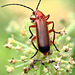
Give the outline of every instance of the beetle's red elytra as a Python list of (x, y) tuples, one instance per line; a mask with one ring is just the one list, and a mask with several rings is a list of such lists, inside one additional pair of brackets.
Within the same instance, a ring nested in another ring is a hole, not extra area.
[[(50, 49), (50, 45), (52, 42), (57, 51), (59, 51), (54, 43), (55, 37), (55, 33), (61, 34), (59, 33), (61, 32), (56, 32), (54, 29), (54, 22), (53, 21), (47, 22), (47, 21), (50, 16), (50, 15), (45, 16), (42, 12), (38, 10), (38, 8), (40, 4), (41, 0), (39, 0), (39, 2), (36, 8), (36, 11), (35, 11), (30, 7), (20, 4), (7, 4), (0, 7), (3, 7), (11, 5), (18, 5), (29, 9), (33, 11), (33, 16), (34, 14), (35, 18), (31, 18), (30, 16), (30, 21), (31, 19), (33, 23), (34, 21), (36, 25), (33, 25), (29, 26), (29, 30), (31, 34), (31, 37), (30, 37), (32, 44), (37, 51), (36, 52), (31, 58), (32, 58), (37, 54), (38, 50), (45, 55), (47, 55), (47, 54)], [(49, 33), (50, 33), (53, 32), (54, 36), (53, 35), (53, 39), (50, 43)], [(36, 36), (34, 36), (31, 30), (31, 28), (36, 28)], [(49, 24), (53, 24), (52, 29), (48, 30), (48, 26)], [(37, 39), (37, 46), (39, 47), (37, 47), (34, 45), (33, 40), (34, 40)], [(32, 39), (31, 40), (31, 38), (32, 38)]]

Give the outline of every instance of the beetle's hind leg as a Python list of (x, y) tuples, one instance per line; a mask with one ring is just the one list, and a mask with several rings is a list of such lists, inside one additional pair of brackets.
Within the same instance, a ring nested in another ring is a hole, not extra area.
[(38, 50), (36, 46), (34, 45), (33, 41), (34, 39), (35, 41), (36, 37), (35, 35), (31, 40), (31, 42), (34, 47), (37, 51), (36, 52), (31, 58), (33, 58), (38, 52)]

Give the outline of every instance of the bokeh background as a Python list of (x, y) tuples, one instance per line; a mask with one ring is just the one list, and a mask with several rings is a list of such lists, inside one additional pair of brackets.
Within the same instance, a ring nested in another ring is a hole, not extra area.
[[(22, 25), (26, 25), (25, 22), (30, 22), (30, 18), (29, 20), (31, 14), (32, 14), (31, 10), (29, 10), (29, 9), (18, 6), (11, 6), (3, 8), (1, 8), (2, 5), (12, 3), (19, 3), (29, 6), (35, 10), (36, 8), (36, 6), (38, 2), (38, 0), (0, 0), (0, 75), (8, 75), (7, 71), (6, 70), (5, 65), (11, 65), (8, 63), (8, 59), (12, 59), (10, 58), (14, 57), (18, 58), (19, 56), (19, 54), (15, 52), (16, 51), (11, 49), (11, 50), (5, 48), (4, 45), (6, 44), (5, 41), (6, 40), (12, 35), (10, 34), (14, 34), (15, 38), (19, 38), (20, 37), (15, 37), (19, 34), (20, 36), (20, 33), (18, 33), (20, 30), (21, 29), (25, 26)], [(39, 7), (39, 11), (40, 9), (45, 15), (50, 14), (50, 18), (49, 19), (50, 21), (54, 21), (55, 23), (55, 28), (57, 31), (63, 28), (65, 25), (65, 27), (71, 24), (71, 22), (75, 21), (75, 0), (42, 0), (42, 1)], [(9, 75), (21, 75), (22, 69), (23, 68), (19, 68), (17, 69), (11, 74)], [(72, 40), (74, 44), (75, 40), (75, 32), (73, 29), (73, 32), (69, 35), (71, 36), (71, 40)], [(70, 75), (75, 75), (75, 64), (72, 72)], [(74, 55), (73, 56), (75, 59), (75, 47), (74, 45), (73, 51)], [(24, 41), (20, 39), (19, 39), (17, 40)], [(64, 26), (63, 25), (64, 23)]]

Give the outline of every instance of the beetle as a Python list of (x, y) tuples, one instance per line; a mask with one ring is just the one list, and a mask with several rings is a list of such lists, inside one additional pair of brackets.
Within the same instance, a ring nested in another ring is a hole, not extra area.
[[(54, 46), (58, 52), (59, 51), (55, 44), (54, 44), (54, 40), (55, 40), (55, 33), (57, 33), (60, 34), (60, 32), (57, 32), (54, 30), (54, 22), (53, 21), (47, 22), (47, 20), (49, 19), (50, 15), (45, 16), (42, 12), (38, 10), (38, 7), (39, 7), (41, 0), (39, 0), (38, 5), (37, 4), (36, 11), (33, 10), (32, 8), (21, 4), (7, 4), (0, 7), (10, 6), (9, 5), (18, 5), (29, 9), (32, 10), (34, 16), (35, 16), (35, 18), (30, 17), (30, 19), (32, 22), (35, 22), (36, 25), (31, 25), (31, 26), (29, 26), (29, 30), (31, 34), (31, 37), (29, 39), (31, 39), (31, 42), (34, 47), (36, 49), (36, 53), (31, 58), (33, 58), (37, 54), (38, 51), (38, 49), (41, 53), (43, 53), (44, 55), (47, 55), (48, 51), (50, 50), (50, 44), (53, 43)], [(49, 38), (49, 33), (53, 32), (54, 36), (53, 36), (53, 41), (51, 43)], [(32, 33), (31, 28), (36, 28), (36, 36), (33, 35), (33, 33)], [(37, 46), (38, 46), (38, 48), (34, 45), (33, 40), (37, 39)], [(48, 26), (49, 24), (53, 24), (52, 29), (48, 30)], [(31, 15), (32, 16), (32, 15)], [(32, 39), (31, 38), (32, 38)]]

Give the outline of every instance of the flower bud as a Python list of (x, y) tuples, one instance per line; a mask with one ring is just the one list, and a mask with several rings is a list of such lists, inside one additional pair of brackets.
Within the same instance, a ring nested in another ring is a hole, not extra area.
[(68, 52), (70, 48), (67, 46), (63, 46), (64, 51), (67, 52)]
[(24, 73), (28, 73), (28, 67), (24, 67)]
[(59, 62), (55, 64), (57, 65), (54, 65), (54, 67), (56, 70), (60, 69), (60, 63)]
[(4, 66), (7, 68), (7, 72), (9, 73), (13, 73), (11, 72), (15, 69), (11, 66), (10, 67), (8, 66)]
[(56, 61), (53, 59), (49, 59), (49, 63), (52, 63)]
[(22, 36), (26, 36), (26, 29), (22, 30), (21, 31)]
[(72, 65), (75, 64), (74, 58), (71, 58), (70, 56), (69, 63), (70, 64)]
[(9, 61), (10, 63), (15, 64), (16, 62), (17, 61), (13, 58), (10, 60)]
[(56, 56), (55, 61), (56, 62), (61, 62), (61, 59), (62, 57), (57, 58)]
[(46, 74), (48, 72), (48, 68), (44, 67), (44, 70), (43, 70)]
[(61, 35), (63, 35), (67, 34), (65, 30), (65, 28), (63, 28), (60, 32)]
[(20, 59), (23, 61), (27, 61), (28, 57), (24, 56), (20, 56)]
[(12, 49), (12, 44), (9, 43), (5, 45), (5, 47), (10, 49), (11, 47)]
[(67, 36), (66, 40), (69, 41), (71, 40), (71, 37), (69, 36)]
[(34, 66), (34, 69), (37, 70), (38, 69), (37, 66)]
[(18, 51), (23, 49), (22, 48), (22, 47), (18, 45), (17, 46), (16, 48)]
[(13, 42), (14, 44), (14, 37), (15, 36), (11, 35), (13, 37), (9, 38), (8, 39), (8, 43), (12, 44)]
[(69, 72), (70, 68), (70, 63), (68, 66), (67, 64), (66, 71), (67, 72)]

